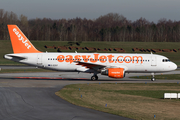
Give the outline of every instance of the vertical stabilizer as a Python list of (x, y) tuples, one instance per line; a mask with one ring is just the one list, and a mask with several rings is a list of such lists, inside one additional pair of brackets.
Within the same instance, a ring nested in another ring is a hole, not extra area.
[(10, 36), (12, 46), (13, 50), (13, 51), (15, 54), (18, 53), (39, 53), (41, 52), (37, 50), (33, 45), (22, 32), (18, 27), (19, 26), (13, 25), (8, 25), (8, 28)]

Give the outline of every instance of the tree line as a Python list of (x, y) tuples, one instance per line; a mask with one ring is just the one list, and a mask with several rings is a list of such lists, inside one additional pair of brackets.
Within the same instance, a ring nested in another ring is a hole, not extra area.
[(180, 21), (167, 20), (164, 18), (160, 19), (157, 23), (151, 22), (145, 19), (146, 18), (141, 18), (135, 21), (127, 20), (124, 16), (117, 13), (111, 13), (101, 16), (96, 19), (91, 20), (91, 19), (82, 18), (64, 19), (53, 20), (49, 18), (45, 18), (41, 19), (39, 18), (33, 19), (29, 19), (24, 15), (17, 16), (17, 14), (0, 9), (0, 40), (10, 40), (9, 35), (7, 27), (7, 24), (15, 24), (19, 26), (19, 27), (30, 40), (45, 41), (108, 41), (133, 42), (133, 41), (138, 42), (180, 42)]

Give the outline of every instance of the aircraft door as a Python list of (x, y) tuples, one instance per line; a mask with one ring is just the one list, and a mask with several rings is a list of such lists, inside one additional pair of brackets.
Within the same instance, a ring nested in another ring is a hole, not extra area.
[(154, 57), (153, 55), (151, 58), (151, 66), (156, 66), (157, 65), (156, 61), (157, 63), (156, 59), (155, 55)]
[(42, 65), (42, 55), (38, 55), (37, 58), (37, 65)]

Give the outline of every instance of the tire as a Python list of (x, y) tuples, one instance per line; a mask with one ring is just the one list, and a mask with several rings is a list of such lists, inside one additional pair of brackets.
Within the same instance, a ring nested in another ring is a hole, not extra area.
[(95, 76), (96, 80), (98, 80), (98, 76)]
[(94, 77), (93, 75), (91, 78), (92, 81), (95, 81), (96, 79), (95, 75)]
[(151, 81), (155, 81), (156, 79), (155, 78), (151, 78)]
[(98, 80), (98, 76), (92, 76), (91, 79), (93, 81)]

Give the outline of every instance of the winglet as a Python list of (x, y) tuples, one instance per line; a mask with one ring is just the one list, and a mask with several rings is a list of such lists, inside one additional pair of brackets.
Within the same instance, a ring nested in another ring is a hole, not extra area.
[(37, 50), (33, 45), (27, 38), (19, 28), (18, 26), (14, 25), (8, 25), (8, 28), (10, 36), (12, 46), (14, 54), (15, 53), (39, 53), (41, 52)]

